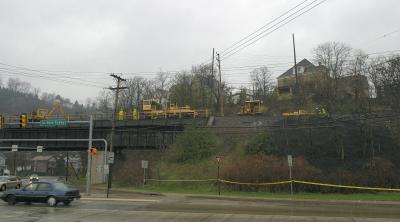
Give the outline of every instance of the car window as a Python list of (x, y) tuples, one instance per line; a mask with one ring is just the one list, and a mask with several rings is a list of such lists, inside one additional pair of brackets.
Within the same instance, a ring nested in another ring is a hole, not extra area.
[(24, 189), (26, 191), (32, 191), (36, 190), (36, 189), (38, 185), (39, 184), (31, 184), (27, 185)]
[(9, 181), (16, 181), (16, 178), (15, 177), (11, 177), (10, 176)]
[(52, 189), (50, 184), (48, 183), (43, 183), (39, 184), (36, 190), (39, 191), (51, 191)]
[(68, 188), (68, 186), (62, 183), (58, 182), (57, 183), (53, 183), (54, 188), (57, 190), (63, 190)]
[(8, 177), (4, 176), (0, 176), (0, 181), (7, 181), (8, 179)]

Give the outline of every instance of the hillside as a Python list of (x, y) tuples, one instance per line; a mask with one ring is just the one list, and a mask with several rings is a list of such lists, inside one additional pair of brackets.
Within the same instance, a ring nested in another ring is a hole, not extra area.
[(6, 87), (0, 87), (0, 114), (5, 115), (18, 115), (22, 113), (29, 113), (38, 108), (45, 108), (49, 109), (54, 106), (56, 101), (60, 101), (62, 104), (65, 111), (71, 113), (81, 113), (86, 111), (85, 107), (77, 102), (78, 101), (73, 102), (68, 99), (56, 94), (52, 93), (35, 93), (29, 91), (23, 90), (13, 89)]

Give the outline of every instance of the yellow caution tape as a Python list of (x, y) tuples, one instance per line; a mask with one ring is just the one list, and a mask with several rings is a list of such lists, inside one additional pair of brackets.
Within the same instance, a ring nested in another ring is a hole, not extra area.
[(304, 184), (322, 186), (331, 187), (344, 188), (355, 189), (370, 190), (387, 191), (400, 191), (400, 189), (392, 188), (388, 188), (370, 187), (356, 186), (340, 185), (332, 184), (320, 183), (303, 181), (293, 180), (294, 183)]
[(257, 186), (278, 185), (293, 183), (302, 184), (321, 186), (330, 187), (343, 188), (354, 189), (367, 190), (388, 191), (400, 191), (400, 189), (392, 188), (369, 187), (357, 186), (342, 185), (332, 184), (322, 183), (294, 180), (262, 183), (252, 183), (240, 182), (232, 181), (221, 179), (167, 179), (163, 180), (157, 179), (146, 179), (146, 181), (167, 182), (218, 182), (230, 184)]
[(259, 186), (272, 185), (287, 184), (292, 182), (290, 181), (273, 182), (267, 183), (249, 183), (232, 181), (220, 179), (204, 179), (200, 180), (192, 179), (166, 179), (162, 180), (156, 179), (146, 179), (146, 181), (166, 182), (219, 182), (232, 184), (245, 185), (252, 185)]
[(283, 181), (277, 182), (261, 183), (250, 183), (240, 182), (230, 181), (221, 179), (218, 181), (225, 183), (233, 184), (244, 185), (249, 185), (260, 186), (273, 185), (288, 184), (292, 182), (290, 181)]

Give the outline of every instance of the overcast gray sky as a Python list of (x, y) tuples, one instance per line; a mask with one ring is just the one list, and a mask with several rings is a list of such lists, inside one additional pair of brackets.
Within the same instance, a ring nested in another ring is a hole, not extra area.
[[(193, 65), (203, 62), (211, 57), (213, 47), (221, 51), (304, 0), (167, 0), (117, 1), (94, 0), (90, 1), (74, 0), (1, 0), (0, 5), (0, 64), (0, 75), (3, 81), (12, 76), (28, 81), (35, 87), (40, 87), (42, 91), (57, 93), (69, 98), (83, 102), (88, 97), (96, 97), (103, 87), (114, 85), (107, 73), (123, 73), (123, 77), (132, 77), (134, 72), (150, 72), (188, 69)], [(298, 58), (311, 58), (311, 51), (317, 44), (329, 41), (341, 41), (369, 53), (400, 49), (400, 30), (383, 38), (383, 35), (400, 29), (400, 0), (328, 0), (327, 1), (222, 62), (224, 80), (237, 87), (248, 82), (250, 69), (233, 69), (229, 67), (261, 65), (270, 66), (276, 77), (289, 67), (292, 60), (291, 34), (295, 33)], [(41, 70), (50, 70), (51, 72), (35, 72), (31, 70), (17, 70), (5, 64)], [(58, 83), (47, 78), (70, 76), (67, 83)], [(92, 86), (70, 84), (77, 81)], [(147, 73), (141, 75), (151, 78), (154, 73)]]

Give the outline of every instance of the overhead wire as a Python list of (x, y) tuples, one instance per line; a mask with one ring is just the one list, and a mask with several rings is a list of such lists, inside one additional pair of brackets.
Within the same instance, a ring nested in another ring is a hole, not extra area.
[[(222, 56), (222, 60), (225, 60), (230, 57), (236, 54), (242, 50), (246, 48), (255, 43), (261, 39), (271, 34), (282, 27), (296, 19), (302, 15), (308, 12), (318, 6), (327, 1), (328, 0), (323, 0), (312, 6), (304, 11), (301, 11), (305, 8), (318, 1), (319, 0), (314, 0), (313, 2), (302, 8), (294, 13), (292, 14), (296, 14), (297, 12), (301, 12), (301, 13), (292, 18), (288, 17), (287, 18), (291, 18), (289, 20), (278, 26), (270, 31), (266, 33), (265, 32), (269, 30), (269, 29), (265, 31), (250, 39), (236, 47), (232, 50), (230, 50), (226, 53), (223, 53), (226, 55), (220, 55)], [(285, 19), (275, 25), (282, 23), (281, 22), (286, 20), (286, 18)]]
[[(305, 0), (303, 1), (291, 8), (287, 11), (281, 14), (272, 20), (262, 26), (248, 35), (242, 38), (226, 48), (221, 51), (221, 55), (233, 47), (254, 35), (261, 31), (267, 27), (271, 24), (278, 20), (282, 17), (289, 13), (300, 6), (307, 2), (309, 0)], [(207, 60), (199, 64), (203, 64), (207, 63), (212, 59), (207, 59)]]

